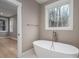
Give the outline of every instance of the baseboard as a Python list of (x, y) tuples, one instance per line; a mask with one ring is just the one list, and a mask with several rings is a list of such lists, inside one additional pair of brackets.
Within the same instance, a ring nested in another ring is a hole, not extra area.
[(9, 39), (17, 40), (18, 39), (13, 37), (9, 36), (8, 36)]
[(18, 39), (13, 37), (7, 36), (9, 37), (0, 37), (0, 39), (11, 39), (16, 40)]
[(27, 51), (22, 53), (22, 55), (28, 54), (29, 53), (33, 51), (33, 47), (32, 49), (30, 49)]
[(0, 39), (6, 39), (8, 37), (0, 37)]

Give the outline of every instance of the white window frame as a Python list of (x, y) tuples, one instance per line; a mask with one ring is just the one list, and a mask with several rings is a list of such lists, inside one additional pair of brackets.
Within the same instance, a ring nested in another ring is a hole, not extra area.
[[(59, 0), (59, 1), (49, 4), (45, 6), (45, 29), (48, 30), (73, 30), (73, 0)], [(68, 23), (70, 25), (67, 27), (49, 27), (49, 23), (48, 14), (48, 9), (52, 7), (54, 7), (60, 5), (67, 4), (65, 3), (69, 3), (70, 9), (70, 15)]]
[(13, 18), (10, 18), (10, 32), (13, 32)]

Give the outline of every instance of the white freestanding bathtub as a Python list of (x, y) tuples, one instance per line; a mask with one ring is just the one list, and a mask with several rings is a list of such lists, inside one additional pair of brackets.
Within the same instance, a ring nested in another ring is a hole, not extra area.
[(52, 45), (52, 41), (40, 40), (36, 41), (34, 41), (33, 44), (35, 52), (37, 56), (37, 57), (42, 58), (77, 58), (79, 53), (79, 52), (78, 48), (74, 47), (74, 46), (62, 43), (58, 42), (53, 42), (53, 47), (51, 47)]

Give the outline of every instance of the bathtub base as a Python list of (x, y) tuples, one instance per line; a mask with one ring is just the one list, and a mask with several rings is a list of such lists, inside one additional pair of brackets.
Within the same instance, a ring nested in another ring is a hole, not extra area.
[[(78, 58), (78, 55), (69, 55), (58, 53), (47, 50), (41, 49), (37, 46), (35, 46), (34, 49), (37, 57), (40, 58)], [(40, 49), (40, 50), (39, 51), (39, 49)], [(45, 53), (45, 54), (44, 55), (44, 53)]]

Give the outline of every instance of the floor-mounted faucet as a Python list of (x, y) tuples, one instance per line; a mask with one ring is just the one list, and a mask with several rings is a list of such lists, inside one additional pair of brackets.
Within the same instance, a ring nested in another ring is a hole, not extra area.
[(53, 31), (53, 38), (56, 43), (58, 41), (57, 32), (55, 31)]
[(52, 33), (52, 42), (51, 49), (53, 47), (55, 50), (54, 45), (53, 41), (57, 42), (58, 40), (57, 33), (58, 32), (54, 31)]

